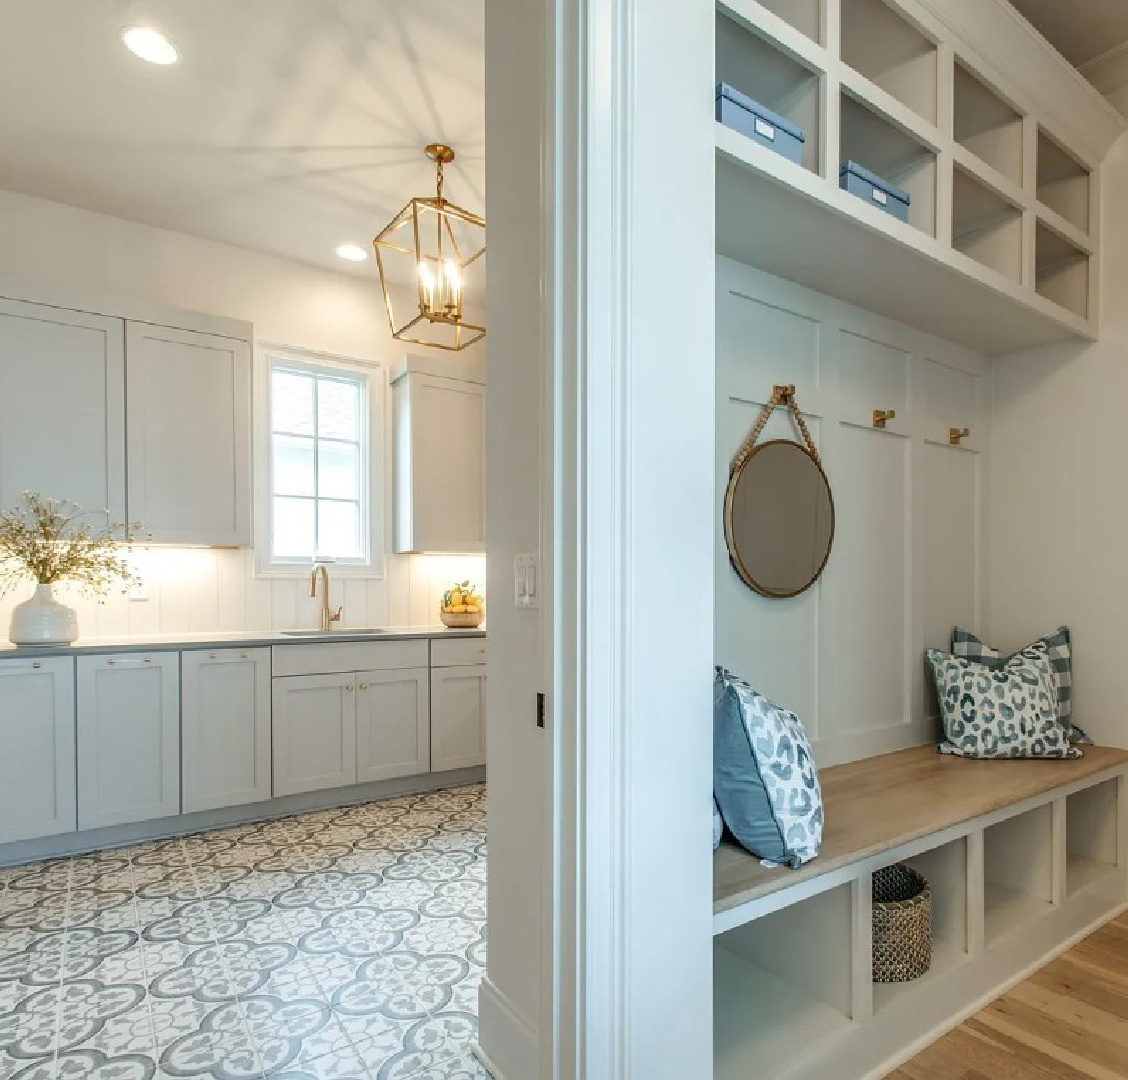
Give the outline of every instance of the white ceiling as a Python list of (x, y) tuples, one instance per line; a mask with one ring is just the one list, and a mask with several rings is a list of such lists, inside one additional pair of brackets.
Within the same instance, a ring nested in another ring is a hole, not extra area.
[[(472, 210), (484, 210), (484, 0), (17, 0), (0, 0), (0, 187), (337, 269), (372, 275), (372, 261), (353, 270), (333, 254), (338, 243), (351, 240), (365, 246), (410, 196), (433, 192), (433, 167), (421, 154), (424, 144), (438, 140), (455, 145), (459, 158), (447, 173), (447, 195)], [(181, 63), (164, 69), (142, 62), (123, 49), (119, 29), (134, 22), (157, 26), (173, 40), (181, 52)]]
[(1128, 0), (1011, 0), (1012, 4), (1074, 65), (1080, 67), (1128, 41)]

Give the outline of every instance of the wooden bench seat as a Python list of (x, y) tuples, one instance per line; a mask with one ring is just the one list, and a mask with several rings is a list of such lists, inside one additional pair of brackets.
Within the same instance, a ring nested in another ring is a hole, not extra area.
[(940, 755), (931, 744), (823, 770), (820, 776), (826, 819), (821, 856), (799, 870), (763, 867), (758, 859), (730, 841), (724, 842), (714, 855), (714, 911), (717, 915), (765, 896), (961, 824), (1112, 770), (1128, 762), (1128, 751), (1101, 747), (1085, 747), (1085, 757), (1075, 760), (972, 760)]

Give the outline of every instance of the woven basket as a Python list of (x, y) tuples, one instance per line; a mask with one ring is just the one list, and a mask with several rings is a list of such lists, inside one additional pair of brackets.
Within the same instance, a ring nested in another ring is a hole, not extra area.
[(903, 863), (880, 869), (872, 875), (872, 949), (873, 981), (879, 983), (907, 982), (920, 977), (929, 970), (932, 956), (932, 912), (931, 889), (927, 881), (916, 871)]

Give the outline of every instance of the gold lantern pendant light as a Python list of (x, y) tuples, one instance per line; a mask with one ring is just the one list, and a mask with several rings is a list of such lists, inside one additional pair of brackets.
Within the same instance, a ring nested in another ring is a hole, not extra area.
[[(437, 181), (435, 197), (414, 197), (374, 240), (376, 258), (393, 338), (406, 342), (453, 351), (464, 349), (485, 337), (485, 327), (465, 320), (464, 303), (468, 273), (485, 253), (485, 219), (450, 202), (444, 195), (444, 167), (456, 158), (453, 148), (437, 143), (425, 147), (426, 156), (436, 164)], [(396, 320), (392, 292), (397, 278), (390, 278), (385, 258), (393, 265), (404, 255), (414, 260), (412, 276), (418, 296), (416, 313), (401, 324)]]

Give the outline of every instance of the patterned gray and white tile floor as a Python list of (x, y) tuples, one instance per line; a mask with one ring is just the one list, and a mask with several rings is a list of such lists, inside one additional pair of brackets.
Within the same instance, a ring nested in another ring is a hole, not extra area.
[(488, 1075), (469, 1055), (469, 1044), (476, 1034), (476, 994), (485, 963), (486, 869), (485, 788), (474, 786), (324, 812), (0, 871), (0, 1080), (488, 1080)]

